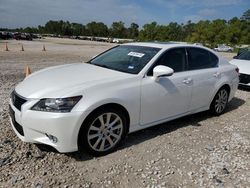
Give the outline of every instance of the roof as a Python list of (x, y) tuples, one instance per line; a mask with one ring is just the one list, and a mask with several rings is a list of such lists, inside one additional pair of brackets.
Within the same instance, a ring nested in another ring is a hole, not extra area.
[(175, 47), (191, 47), (202, 48), (210, 51), (214, 53), (215, 52), (210, 49), (206, 47), (202, 46), (200, 46), (192, 44), (177, 42), (134, 42), (132, 43), (127, 43), (122, 45), (126, 45), (141, 46), (151, 47), (156, 48), (167, 49)]
[(145, 46), (159, 48), (164, 48), (177, 47), (192, 46), (198, 46), (196, 45), (184, 43), (174, 42), (136, 42), (132, 43), (127, 43), (123, 45), (130, 45), (141, 46)]

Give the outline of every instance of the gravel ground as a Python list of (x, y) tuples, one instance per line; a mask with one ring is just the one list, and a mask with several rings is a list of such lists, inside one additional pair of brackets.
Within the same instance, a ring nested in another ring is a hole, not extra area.
[[(3, 51), (5, 44), (0, 42), (0, 90), (1, 94), (0, 103), (0, 187), (34, 187), (38, 188), (47, 187), (171, 187), (250, 187), (250, 90), (238, 90), (234, 99), (230, 102), (226, 113), (218, 117), (212, 117), (206, 112), (200, 113), (163, 124), (131, 134), (126, 139), (125, 143), (115, 152), (106, 156), (94, 158), (87, 154), (78, 152), (66, 154), (61, 154), (46, 146), (24, 143), (17, 138), (11, 129), (8, 117), (8, 101), (9, 95), (14, 86), (24, 78), (24, 66), (29, 65), (32, 71), (57, 64), (72, 63), (87, 60), (94, 55), (110, 48), (111, 44), (69, 40), (65, 39), (46, 39), (41, 41), (23, 42), (25, 51), (20, 53), (20, 44), (16, 41), (9, 41), (10, 52)], [(42, 44), (46, 44), (47, 52), (42, 52)]]

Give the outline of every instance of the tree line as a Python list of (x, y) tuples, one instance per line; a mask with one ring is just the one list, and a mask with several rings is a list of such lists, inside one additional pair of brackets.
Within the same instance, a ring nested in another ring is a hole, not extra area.
[(141, 41), (174, 41), (197, 42), (210, 46), (223, 43), (235, 45), (236, 44), (250, 44), (250, 8), (239, 18), (235, 17), (227, 21), (222, 19), (217, 19), (212, 21), (206, 20), (202, 20), (196, 23), (189, 21), (185, 24), (179, 24), (175, 22), (172, 22), (167, 25), (158, 24), (157, 22), (147, 23), (140, 29), (138, 24), (132, 22), (128, 28), (122, 21), (112, 23), (110, 27), (101, 22), (91, 22), (85, 25), (78, 23), (71, 23), (67, 21), (56, 21), (50, 20), (43, 26), (38, 26), (37, 28), (31, 27), (15, 29), (11, 31), (16, 31), (29, 33), (52, 34), (67, 36), (89, 36), (100, 37), (123, 38), (129, 38)]

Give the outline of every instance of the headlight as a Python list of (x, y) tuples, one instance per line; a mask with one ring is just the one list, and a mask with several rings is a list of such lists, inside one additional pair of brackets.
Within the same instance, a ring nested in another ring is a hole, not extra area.
[(38, 111), (53, 112), (70, 112), (72, 109), (78, 102), (82, 97), (83, 96), (74, 96), (76, 97), (62, 98), (50, 98), (42, 99), (34, 105), (31, 109), (32, 110)]

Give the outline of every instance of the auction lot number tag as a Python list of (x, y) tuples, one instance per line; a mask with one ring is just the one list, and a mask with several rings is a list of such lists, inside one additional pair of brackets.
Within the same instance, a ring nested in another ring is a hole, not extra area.
[(135, 52), (129, 52), (128, 55), (131, 56), (141, 58), (146, 54)]

